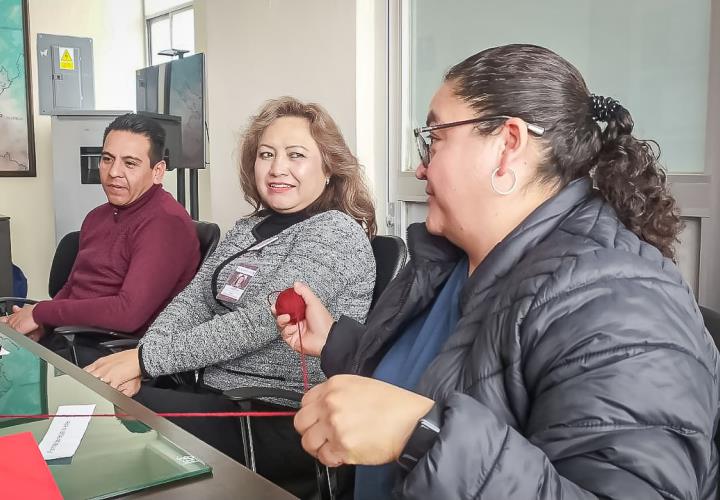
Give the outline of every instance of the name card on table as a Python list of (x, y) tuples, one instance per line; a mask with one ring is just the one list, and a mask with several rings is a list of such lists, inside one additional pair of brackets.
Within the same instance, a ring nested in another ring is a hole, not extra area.
[[(54, 417), (46, 434), (39, 445), (40, 450), (45, 460), (52, 460), (62, 458), (73, 457), (85, 433), (91, 418), (90, 416), (74, 417), (70, 416), (68, 417)], [(68, 405), (58, 406), (57, 415), (93, 415), (95, 408), (95, 404), (90, 405)]]

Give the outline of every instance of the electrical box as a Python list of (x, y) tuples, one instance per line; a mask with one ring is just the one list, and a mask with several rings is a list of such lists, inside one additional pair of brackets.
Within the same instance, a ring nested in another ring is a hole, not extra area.
[(92, 39), (88, 38), (54, 35), (39, 33), (37, 37), (37, 50), (40, 114), (44, 115), (57, 114), (73, 110), (91, 110), (95, 107)]

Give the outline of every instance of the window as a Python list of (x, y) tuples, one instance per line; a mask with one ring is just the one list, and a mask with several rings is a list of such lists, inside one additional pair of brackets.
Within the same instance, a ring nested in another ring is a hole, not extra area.
[[(523, 0), (509, 4), (459, 0), (452, 2), (438, 2), (431, 0), (410, 0), (406, 5), (409, 42), (409, 128), (423, 125), (430, 99), (450, 66), (485, 48), (510, 43), (532, 43), (550, 48), (575, 65), (585, 77), (591, 92), (615, 98), (628, 108), (636, 124), (636, 137), (656, 139), (662, 149), (662, 161), (671, 173), (702, 173), (705, 169), (705, 159), (710, 29), (710, 0), (683, 1), (677, 0), (606, 0), (602, 2), (583, 0), (542, 2)], [(413, 151), (405, 151), (404, 168), (414, 168), (417, 157)]]
[(158, 55), (160, 51), (172, 49), (189, 51), (184, 55), (193, 55), (195, 50), (194, 35), (194, 11), (192, 2), (173, 0), (145, 0), (145, 10), (148, 46), (148, 60), (152, 66), (169, 61), (173, 57), (169, 55)]
[(408, 223), (424, 220), (427, 209), (424, 184), (414, 178), (413, 171), (419, 161), (411, 129), (424, 124), (429, 102), (447, 70), (454, 64), (485, 48), (511, 43), (531, 43), (548, 47), (575, 65), (584, 76), (591, 92), (617, 99), (630, 111), (635, 123), (634, 134), (641, 139), (655, 139), (663, 152), (659, 161), (668, 169), (671, 186), (687, 225), (680, 237), (679, 257), (681, 270), (701, 301), (710, 304), (720, 304), (720, 270), (714, 262), (720, 245), (720, 225), (716, 219), (720, 176), (718, 172), (720, 149), (714, 145), (719, 130), (717, 84), (719, 43), (711, 34), (717, 32), (720, 21), (719, 0), (636, 0), (632, 2), (621, 0), (551, 0), (546, 2), (519, 0), (509, 5), (503, 3), (472, 0), (441, 2), (430, 0), (404, 0), (391, 4), (389, 25), (389, 56), (392, 62), (388, 76), (389, 101), (388, 164), (388, 225), (395, 234), (403, 236)]

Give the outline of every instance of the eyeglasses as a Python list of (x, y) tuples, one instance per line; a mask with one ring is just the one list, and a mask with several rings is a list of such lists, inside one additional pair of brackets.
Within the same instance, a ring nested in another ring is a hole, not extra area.
[[(464, 125), (501, 120), (506, 120), (512, 118), (509, 116), (501, 115), (497, 115), (453, 122), (438, 124), (417, 128), (413, 131), (415, 137), (419, 155), (423, 165), (427, 168), (431, 160), (431, 152), (432, 138), (430, 135), (431, 131)], [(545, 128), (537, 125), (526, 122), (527, 126), (529, 132), (538, 137), (542, 136), (545, 132)]]

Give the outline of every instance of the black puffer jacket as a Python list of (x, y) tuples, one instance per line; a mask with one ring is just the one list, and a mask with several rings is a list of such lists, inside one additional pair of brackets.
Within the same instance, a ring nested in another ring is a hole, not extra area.
[[(696, 302), (676, 267), (652, 246), (639, 240), (619, 222), (612, 208), (592, 192), (588, 181), (579, 179), (541, 206), (490, 253), (467, 281), (461, 296), (461, 317), (454, 332), (425, 373), (416, 391), (436, 400), (444, 409), (441, 433), (435, 445), (397, 487), (402, 498), (568, 499), (601, 497), (631, 499), (715, 499), (717, 484), (717, 450), (712, 440), (718, 406), (718, 353), (705, 329)], [(340, 373), (371, 374), (391, 342), (434, 298), (462, 253), (445, 240), (428, 234), (423, 223), (409, 228), (410, 263), (385, 292), (363, 327), (343, 317), (336, 325), (321, 356), (326, 375)]]

